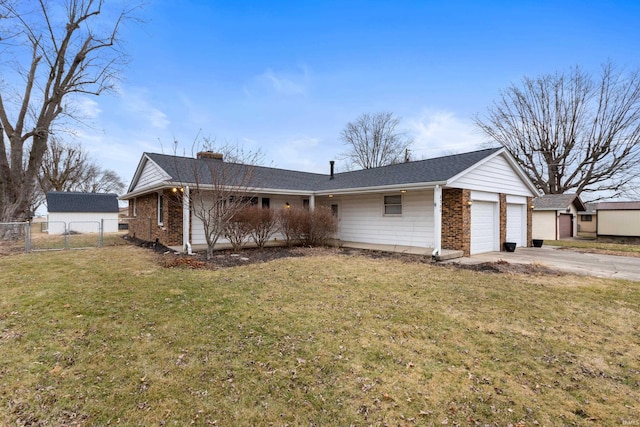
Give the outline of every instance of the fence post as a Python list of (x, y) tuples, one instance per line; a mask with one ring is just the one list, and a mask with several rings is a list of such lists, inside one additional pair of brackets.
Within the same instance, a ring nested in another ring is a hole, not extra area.
[(29, 253), (30, 252), (31, 240), (31, 223), (27, 222), (25, 226), (25, 253)]
[(98, 246), (100, 249), (103, 245), (103, 238), (104, 222), (104, 218), (101, 218), (99, 226), (99, 231)]
[(70, 229), (68, 226), (67, 222), (63, 222), (64, 226), (64, 249), (69, 249), (70, 247), (69, 237)]

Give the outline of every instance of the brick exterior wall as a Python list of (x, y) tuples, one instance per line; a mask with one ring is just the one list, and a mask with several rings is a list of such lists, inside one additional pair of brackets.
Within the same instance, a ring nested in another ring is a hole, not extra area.
[(180, 201), (170, 191), (166, 190), (163, 193), (164, 204), (163, 215), (163, 224), (159, 225), (157, 219), (158, 193), (153, 193), (137, 197), (135, 202), (136, 206), (136, 214), (134, 218), (133, 208), (134, 202), (130, 200), (129, 207), (129, 216), (134, 219), (129, 221), (129, 236), (149, 241), (158, 241), (167, 246), (182, 245), (182, 207)]
[(499, 194), (499, 228), (500, 226), (499, 235), (499, 250), (504, 252), (504, 244), (506, 241), (507, 237), (507, 198), (505, 194)]
[(452, 250), (462, 250), (465, 256), (470, 256), (471, 228), (471, 208), (468, 203), (470, 199), (470, 191), (461, 189), (443, 189), (442, 194), (442, 248)]

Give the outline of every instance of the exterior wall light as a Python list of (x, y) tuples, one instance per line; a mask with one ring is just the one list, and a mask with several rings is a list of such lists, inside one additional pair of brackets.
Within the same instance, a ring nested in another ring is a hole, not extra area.
[(286, 202), (284, 207), (285, 209), (289, 209), (291, 207), (289, 203), (287, 202)]
[(467, 203), (468, 206), (472, 206), (473, 203), (470, 199)]
[(399, 191), (404, 194), (405, 193), (408, 191), (404, 189)]
[(333, 194), (329, 194), (328, 196), (329, 198), (333, 198), (335, 196)]

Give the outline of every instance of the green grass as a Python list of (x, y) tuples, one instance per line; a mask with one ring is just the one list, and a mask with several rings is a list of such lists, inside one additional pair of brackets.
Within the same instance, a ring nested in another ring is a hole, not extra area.
[(545, 240), (543, 244), (547, 245), (558, 246), (569, 248), (574, 248), (584, 250), (612, 252), (620, 252), (624, 255), (635, 254), (640, 254), (640, 245), (636, 244), (610, 243), (601, 242), (590, 240)]
[(161, 268), (154, 254), (138, 248), (127, 246), (88, 250), (13, 255), (0, 258), (0, 424), (11, 425), (357, 425), (518, 425), (619, 425), (639, 419), (640, 401), (640, 283), (590, 278), (485, 274), (434, 266), (335, 254), (291, 259), (216, 271)]

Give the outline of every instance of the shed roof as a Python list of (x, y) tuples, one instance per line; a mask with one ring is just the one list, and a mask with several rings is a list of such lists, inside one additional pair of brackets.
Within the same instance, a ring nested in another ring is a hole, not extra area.
[(599, 203), (596, 209), (599, 210), (640, 210), (640, 201), (622, 201), (620, 202), (603, 202)]
[(584, 203), (580, 200), (579, 196), (575, 194), (547, 194), (542, 196), (538, 197), (533, 200), (533, 206), (535, 210), (564, 210), (568, 208), (573, 204), (578, 211), (584, 211), (585, 209)]
[(117, 194), (109, 193), (91, 193), (69, 192), (49, 192), (47, 195), (47, 208), (49, 212), (102, 213), (119, 213)]

